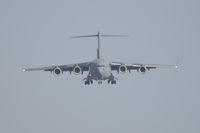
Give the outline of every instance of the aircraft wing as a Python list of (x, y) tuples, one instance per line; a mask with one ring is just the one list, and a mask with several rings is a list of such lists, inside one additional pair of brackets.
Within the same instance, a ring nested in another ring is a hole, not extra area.
[(145, 64), (131, 63), (114, 62), (112, 62), (110, 63), (111, 67), (111, 70), (114, 70), (119, 71), (120, 67), (121, 66), (125, 66), (127, 70), (139, 70), (140, 68), (144, 68), (148, 70), (152, 69), (161, 68), (178, 68), (178, 65), (166, 65), (152, 64)]
[(82, 72), (84, 71), (88, 71), (89, 70), (89, 66), (90, 62), (86, 62), (84, 63), (71, 64), (65, 65), (58, 65), (43, 67), (33, 68), (29, 68), (23, 69), (24, 73), (26, 71), (52, 71), (50, 72), (54, 71), (55, 68), (58, 68), (62, 70), (63, 71), (67, 71), (72, 72), (76, 66), (80, 67)]

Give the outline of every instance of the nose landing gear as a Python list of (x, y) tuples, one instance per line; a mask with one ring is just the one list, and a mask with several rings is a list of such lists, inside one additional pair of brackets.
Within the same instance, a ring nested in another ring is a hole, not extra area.
[(112, 84), (116, 84), (116, 80), (108, 80), (108, 84), (111, 83)]
[(102, 84), (102, 81), (98, 81), (98, 84)]

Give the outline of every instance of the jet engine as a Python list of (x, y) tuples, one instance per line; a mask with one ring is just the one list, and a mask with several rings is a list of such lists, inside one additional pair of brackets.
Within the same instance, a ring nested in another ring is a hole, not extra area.
[(144, 74), (146, 72), (147, 68), (143, 66), (139, 68), (138, 67), (138, 72), (141, 72), (139, 73)]
[(80, 66), (76, 65), (78, 66), (75, 66), (73, 70), (74, 74), (76, 74), (76, 75), (81, 73), (82, 70)]
[(121, 73), (125, 73), (127, 69), (128, 68), (124, 65), (121, 65), (119, 68), (119, 72)]
[(59, 76), (62, 72), (62, 70), (58, 67), (57, 67), (53, 70), (53, 74), (56, 76)]

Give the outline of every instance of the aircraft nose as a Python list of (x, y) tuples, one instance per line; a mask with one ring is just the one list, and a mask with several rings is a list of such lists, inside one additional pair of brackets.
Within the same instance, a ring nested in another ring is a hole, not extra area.
[(102, 67), (98, 67), (98, 71), (101, 72), (105, 69)]
[(100, 75), (102, 75), (102, 73), (104, 69), (105, 68), (99, 67), (98, 66), (97, 70)]

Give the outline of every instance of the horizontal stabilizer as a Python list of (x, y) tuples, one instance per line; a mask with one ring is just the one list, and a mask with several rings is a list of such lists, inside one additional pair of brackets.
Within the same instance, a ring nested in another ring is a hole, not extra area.
[(73, 36), (69, 38), (79, 38), (92, 37), (96, 37), (98, 35), (87, 35), (83, 36)]
[(128, 37), (128, 35), (100, 35), (103, 37)]
[(69, 38), (81, 38), (94, 37), (129, 37), (126, 35), (106, 35), (98, 33), (99, 34), (93, 35), (89, 35), (77, 36), (73, 36)]

